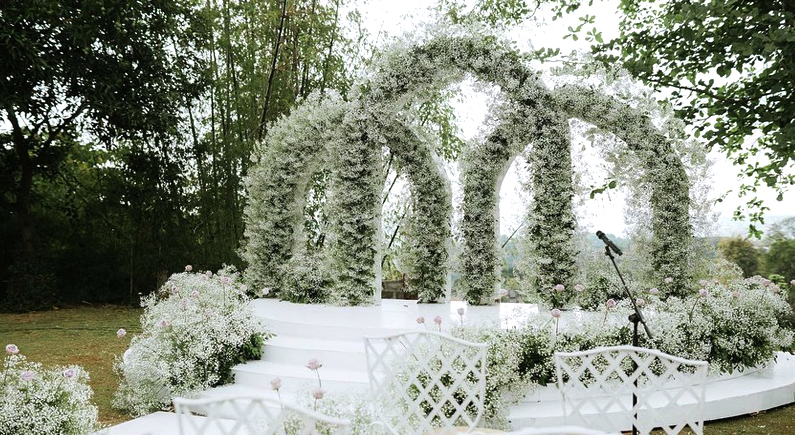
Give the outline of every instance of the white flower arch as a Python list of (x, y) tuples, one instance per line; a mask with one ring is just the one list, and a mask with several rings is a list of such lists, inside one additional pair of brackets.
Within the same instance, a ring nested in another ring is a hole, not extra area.
[[(520, 55), (491, 36), (442, 36), (388, 52), (376, 63), (375, 73), (359, 84), (350, 102), (312, 97), (276, 125), (265, 144), (262, 156), (247, 180), (250, 198), (246, 213), (246, 242), (243, 253), (249, 264), (248, 276), (254, 285), (278, 286), (280, 269), (299, 245), (306, 184), (311, 173), (322, 167), (331, 168), (326, 266), (334, 273), (333, 291), (339, 302), (351, 304), (367, 303), (380, 297), (382, 155), (384, 146), (391, 148), (399, 170), (409, 176), (418, 233), (412, 245), (419, 257), (411, 280), (423, 301), (433, 301), (443, 296), (447, 269), (446, 243), (450, 235), (450, 188), (427, 143), (403, 116), (409, 104), (460, 80), (467, 72), (482, 81), (498, 85), (508, 98), (500, 124), (484, 142), (464, 155), (464, 201), (462, 274), (466, 299), (475, 304), (489, 303), (499, 282), (498, 230), (499, 226), (499, 188), (508, 165), (521, 153), (532, 171), (530, 187), (534, 196), (527, 227), (538, 288), (545, 289), (561, 283), (569, 287), (575, 271), (573, 192), (568, 118), (579, 117), (619, 136), (644, 157), (655, 192), (652, 196), (657, 243), (653, 252), (656, 271), (665, 276), (686, 277), (686, 256), (679, 256), (690, 233), (688, 218), (688, 183), (681, 164), (663, 136), (642, 115), (598, 92), (571, 86), (549, 91), (537, 75), (523, 65)], [(552, 294), (553, 305), (563, 303)]]

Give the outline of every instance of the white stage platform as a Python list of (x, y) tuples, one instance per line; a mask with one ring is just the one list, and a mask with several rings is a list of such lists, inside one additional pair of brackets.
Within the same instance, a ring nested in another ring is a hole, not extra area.
[[(359, 307), (338, 307), (294, 304), (273, 299), (254, 300), (256, 312), (277, 336), (266, 343), (263, 359), (234, 366), (235, 383), (201, 393), (203, 397), (233, 394), (254, 394), (275, 395), (269, 388), (270, 380), (278, 376), (282, 381), (282, 397), (289, 400), (298, 395), (306, 395), (317, 386), (316, 374), (304, 367), (309, 360), (315, 358), (323, 363), (320, 372), (327, 395), (353, 395), (366, 394), (368, 385), (362, 337), (424, 328), (416, 320), (420, 315), (425, 318), (425, 328), (435, 330), (434, 316), (443, 318), (442, 329), (461, 322), (457, 309), (465, 307), (464, 324), (487, 324), (502, 328), (518, 326), (522, 317), (548, 314), (531, 305), (504, 304), (481, 307), (467, 307), (461, 302), (417, 305), (415, 301), (385, 300), (381, 306)], [(779, 353), (775, 364), (763, 369), (710, 378), (706, 387), (705, 419), (709, 421), (756, 412), (795, 402), (795, 355)], [(563, 425), (562, 409), (555, 386), (539, 387), (509, 409), (509, 420), (513, 429)], [(163, 434), (178, 433), (165, 430), (163, 419), (177, 419), (174, 415), (157, 413), (113, 428), (107, 434), (112, 435), (142, 434), (147, 432)], [(591, 313), (565, 312), (559, 327), (566, 328), (568, 320)], [(521, 315), (511, 317), (510, 312)]]

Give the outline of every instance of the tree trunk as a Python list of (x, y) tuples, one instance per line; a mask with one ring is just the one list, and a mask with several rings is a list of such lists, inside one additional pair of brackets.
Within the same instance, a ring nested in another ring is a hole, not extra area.
[(334, 30), (331, 39), (329, 43), (327, 55), (324, 66), (321, 87), (321, 95), (325, 94), (325, 90), (327, 85), (329, 69), (333, 52), (333, 48), (337, 34), (339, 31), (338, 25), (339, 15), (339, 0), (335, 0), (335, 9)]
[(277, 38), (272, 58), (266, 91), (265, 99), (262, 108), (260, 120), (258, 127), (258, 133), (257, 137), (259, 141), (267, 134), (266, 125), (266, 118), (272, 92), (273, 84), (280, 46), (281, 46), (284, 24), (286, 16), (287, 0), (283, 0), (281, 14), (280, 22), (277, 34)]
[(20, 183), (16, 201), (17, 215), (22, 246), (25, 253), (30, 254), (34, 253), (35, 247), (34, 241), (35, 233), (34, 221), (31, 210), (31, 204), (32, 186), (34, 171), (34, 166), (30, 154), (30, 139), (25, 137), (15, 113), (10, 104), (6, 104), (5, 107), (12, 126), (12, 138), (14, 145), (15, 151), (19, 160), (19, 165), (21, 172)]

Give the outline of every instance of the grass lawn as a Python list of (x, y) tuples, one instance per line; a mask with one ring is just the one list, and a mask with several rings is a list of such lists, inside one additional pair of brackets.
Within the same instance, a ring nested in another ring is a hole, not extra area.
[[(142, 309), (111, 306), (92, 306), (67, 308), (46, 312), (36, 312), (24, 314), (0, 314), (0, 345), (15, 343), (29, 360), (49, 365), (80, 364), (90, 373), (95, 402), (99, 408), (100, 421), (104, 424), (117, 424), (130, 418), (112, 409), (111, 402), (118, 380), (112, 368), (114, 357), (122, 354), (129, 344), (130, 335), (122, 339), (116, 338), (115, 330), (123, 328), (132, 333), (140, 331), (139, 319)], [(795, 434), (795, 404), (753, 415), (707, 423), (704, 435), (784, 435)]]
[(94, 401), (99, 409), (99, 417), (102, 424), (116, 424), (131, 418), (112, 409), (111, 401), (118, 384), (118, 379), (112, 368), (114, 357), (123, 353), (128, 346), (131, 335), (119, 340), (115, 332), (121, 327), (132, 333), (140, 331), (140, 317), (142, 309), (112, 306), (82, 306), (45, 312), (35, 312), (23, 314), (0, 313), (0, 345), (4, 346), (10, 343), (16, 344), (29, 361), (39, 362), (45, 365), (62, 365), (77, 364), (87, 370), (90, 376), (90, 384), (94, 392)]

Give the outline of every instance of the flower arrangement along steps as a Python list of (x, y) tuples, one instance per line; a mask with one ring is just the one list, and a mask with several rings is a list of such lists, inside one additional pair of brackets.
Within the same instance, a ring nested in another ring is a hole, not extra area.
[[(267, 342), (262, 360), (234, 366), (236, 382), (200, 393), (201, 397), (260, 394), (270, 397), (278, 397), (269, 385), (273, 377), (280, 377), (282, 384), (279, 394), (282, 399), (304, 404), (311, 403), (311, 390), (317, 387), (317, 374), (306, 367), (307, 362), (315, 357), (323, 364), (319, 372), (329, 400), (340, 394), (354, 395), (368, 391), (362, 337), (420, 328), (439, 330), (433, 318), (440, 316), (443, 331), (463, 320), (467, 326), (484, 322), (511, 327), (512, 318), (505, 318), (507, 304), (479, 307), (467, 307), (462, 303), (416, 305), (410, 301), (384, 301), (381, 306), (359, 307), (340, 307), (294, 304), (270, 299), (254, 300), (256, 313), (266, 321), (268, 328), (278, 335)], [(775, 364), (767, 368), (711, 377), (706, 386), (705, 420), (714, 420), (766, 410), (795, 401), (795, 355), (779, 353)], [(519, 403), (508, 408), (508, 417), (514, 429), (559, 425), (562, 421), (562, 408), (555, 386), (535, 388)], [(176, 434), (176, 415), (160, 412), (124, 423), (111, 429), (107, 435), (138, 435), (148, 432)], [(578, 315), (601, 314), (566, 312), (560, 320), (561, 329), (566, 328), (567, 320)], [(524, 315), (547, 315), (530, 306), (524, 306)], [(464, 316), (457, 315), (458, 308), (465, 308)], [(416, 322), (420, 315), (425, 319), (424, 325)]]
[[(355, 395), (366, 393), (368, 388), (366, 366), (362, 338), (424, 328), (430, 330), (447, 329), (462, 322), (466, 325), (488, 324), (510, 328), (514, 319), (505, 310), (513, 304), (469, 307), (461, 302), (417, 305), (416, 301), (384, 300), (381, 306), (345, 307), (294, 304), (273, 299), (254, 300), (255, 312), (265, 320), (267, 327), (277, 335), (266, 343), (262, 360), (234, 366), (235, 383), (203, 392), (201, 396), (256, 394), (274, 395), (269, 382), (277, 376), (281, 381), (280, 395), (283, 399), (307, 403), (311, 398), (311, 391), (318, 386), (318, 373), (329, 398), (340, 394)], [(729, 375), (710, 376), (706, 387), (707, 403), (705, 409), (706, 421), (756, 412), (790, 403), (795, 399), (795, 355), (780, 353), (775, 364), (765, 369), (753, 369)], [(562, 418), (562, 409), (558, 392), (554, 386), (536, 387), (519, 403), (508, 408), (508, 418), (514, 428), (560, 425)], [(565, 329), (568, 317), (596, 315), (600, 313), (566, 312), (562, 318), (559, 327)], [(522, 315), (547, 315), (531, 305), (522, 307)], [(323, 365), (317, 372), (308, 369), (305, 364), (312, 359), (318, 359)], [(437, 317), (441, 320), (441, 326), (433, 321)], [(465, 310), (463, 315), (458, 314), (459, 308)], [(417, 323), (420, 316), (425, 323)]]

